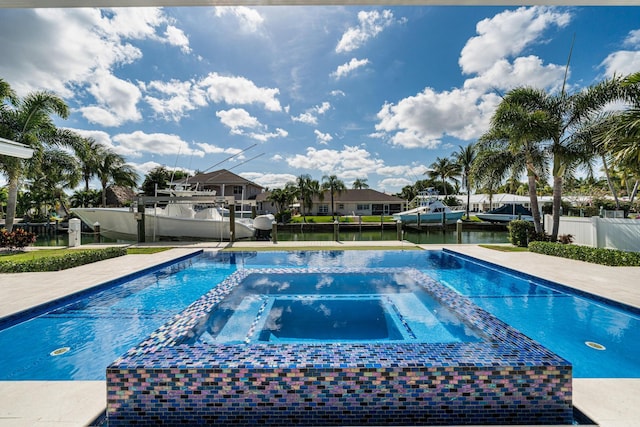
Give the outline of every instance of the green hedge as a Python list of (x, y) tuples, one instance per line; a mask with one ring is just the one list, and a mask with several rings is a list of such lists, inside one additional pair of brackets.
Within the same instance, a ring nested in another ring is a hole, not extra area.
[(605, 265), (612, 266), (640, 266), (640, 253), (634, 252), (627, 252), (618, 250), (599, 248), (593, 248), (589, 247), (548, 242), (535, 241), (528, 244), (529, 251), (542, 254), (555, 256)]
[(102, 249), (77, 250), (77, 253), (72, 253), (61, 256), (44, 257), (21, 262), (7, 261), (0, 261), (0, 273), (34, 272), (55, 271), (66, 269), (115, 257), (122, 256), (127, 254), (127, 249), (123, 247), (111, 247)]

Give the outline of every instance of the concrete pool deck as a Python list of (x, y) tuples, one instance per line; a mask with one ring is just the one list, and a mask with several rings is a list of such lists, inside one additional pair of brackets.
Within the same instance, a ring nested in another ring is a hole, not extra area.
[[(117, 258), (58, 272), (34, 273), (0, 274), (0, 318), (125, 275), (175, 259), (201, 249), (216, 250), (224, 248), (227, 243), (214, 243), (172, 244), (172, 250), (149, 255), (128, 255), (125, 259)], [(106, 407), (106, 386), (104, 381), (5, 381), (0, 383), (0, 426), (81, 426), (90, 424)], [(458, 252), (573, 287), (640, 308), (640, 267), (608, 267), (524, 252), (502, 252), (483, 248), (476, 245), (419, 245), (425, 249), (438, 249), (445, 247)], [(640, 418), (640, 379), (573, 379), (573, 404), (598, 424), (607, 427), (636, 427)], [(367, 242), (279, 242), (253, 242), (236, 242), (232, 246), (237, 249), (265, 249), (294, 250), (298, 248), (389, 248), (416, 247), (412, 243), (393, 241)]]

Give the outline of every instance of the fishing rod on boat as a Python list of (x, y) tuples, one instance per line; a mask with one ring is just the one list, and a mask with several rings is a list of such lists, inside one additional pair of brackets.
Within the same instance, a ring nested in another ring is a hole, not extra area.
[[(242, 165), (251, 161), (264, 155), (266, 153), (261, 153), (257, 155), (240, 163), (239, 163), (232, 167), (225, 170), (228, 171), (234, 169)], [(207, 181), (208, 182), (212, 180), (224, 172), (221, 171), (220, 173), (209, 178)]]
[[(250, 149), (253, 148), (258, 145), (257, 143), (248, 147), (229, 157), (213, 165), (201, 173), (205, 173), (225, 162), (228, 161)], [(241, 164), (235, 166), (238, 166), (243, 163), (239, 163)], [(247, 162), (242, 162), (245, 163)]]

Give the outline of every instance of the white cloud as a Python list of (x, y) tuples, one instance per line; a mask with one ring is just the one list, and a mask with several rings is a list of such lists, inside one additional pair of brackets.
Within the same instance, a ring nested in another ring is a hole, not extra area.
[[(243, 150), (231, 147), (225, 148), (217, 146), (212, 144), (204, 143), (195, 143), (195, 145), (199, 147), (205, 154), (227, 154), (236, 155)], [(237, 159), (242, 159), (245, 157), (242, 155), (234, 157)]]
[(537, 56), (516, 57), (531, 44), (541, 41), (545, 30), (552, 26), (564, 27), (572, 17), (569, 13), (560, 13), (549, 7), (532, 7), (506, 11), (478, 23), (477, 30), (479, 35), (468, 40), (461, 53), (459, 63), (464, 73), (475, 75), (467, 79), (462, 87), (440, 92), (428, 87), (418, 94), (400, 100), (396, 103), (386, 102), (377, 114), (379, 121), (370, 137), (388, 139), (392, 144), (407, 148), (435, 148), (440, 146), (443, 137), (450, 136), (465, 140), (469, 140), (479, 137), (488, 127), (490, 119), (500, 99), (496, 91), (503, 93), (515, 87), (524, 85), (537, 87), (552, 91), (560, 88), (564, 75), (565, 66), (544, 63)]
[(143, 177), (148, 174), (152, 170), (161, 166), (170, 171), (183, 171), (191, 175), (195, 175), (195, 170), (188, 169), (177, 167), (169, 166), (165, 164), (161, 164), (153, 161), (148, 161), (143, 163), (135, 163), (129, 162), (128, 164), (132, 166), (141, 177)]
[(286, 159), (289, 166), (301, 169), (319, 170), (324, 174), (335, 174), (344, 179), (361, 177), (365, 174), (374, 173), (379, 169), (384, 166), (384, 161), (373, 157), (369, 152), (362, 148), (353, 146), (344, 146), (342, 150), (324, 149), (317, 149), (313, 147), (308, 147), (304, 155), (298, 154)]
[[(230, 133), (234, 135), (244, 135), (261, 142), (265, 142), (270, 139), (275, 138), (282, 138), (288, 136), (288, 132), (280, 128), (273, 132), (267, 132), (268, 127), (260, 123), (256, 118), (252, 116), (244, 109), (235, 108), (230, 110), (226, 110), (216, 112), (216, 116), (220, 118), (221, 123), (230, 128)], [(247, 131), (250, 129), (255, 131)]]
[(481, 73), (491, 68), (495, 62), (503, 58), (519, 54), (528, 46), (539, 40), (543, 32), (551, 26), (565, 27), (569, 22), (572, 16), (568, 13), (561, 13), (550, 7), (534, 7), (528, 8), (522, 7), (516, 10), (508, 10), (498, 14), (492, 18), (484, 19), (477, 24), (476, 30), (479, 35), (468, 40), (461, 53), (459, 63), (464, 73)]
[(158, 133), (149, 134), (142, 131), (136, 131), (128, 134), (118, 134), (112, 137), (112, 141), (118, 144), (113, 144), (114, 149), (124, 155), (132, 157), (140, 157), (144, 153), (148, 153), (158, 155), (180, 155), (202, 157), (204, 156), (204, 151), (192, 149), (187, 142), (183, 140), (177, 135)]
[(342, 36), (335, 49), (336, 53), (349, 52), (359, 48), (370, 39), (375, 37), (386, 28), (395, 23), (393, 13), (389, 10), (385, 10), (381, 12), (374, 10), (369, 12), (361, 11), (357, 14), (359, 23), (357, 27), (349, 27)]
[(340, 79), (345, 76), (357, 69), (366, 65), (369, 63), (369, 59), (360, 59), (352, 58), (349, 62), (342, 65), (338, 66), (336, 70), (329, 75), (336, 79)]
[(289, 174), (260, 173), (258, 172), (247, 172), (245, 173), (240, 173), (239, 175), (262, 186), (270, 189), (279, 188), (283, 188), (286, 184), (291, 182), (295, 182), (297, 177), (295, 175)]
[(243, 6), (237, 7), (215, 7), (215, 17), (225, 17), (229, 15), (235, 17), (239, 22), (241, 30), (248, 33), (253, 33), (258, 31), (261, 27), (264, 21), (264, 19), (257, 10)]
[(323, 133), (316, 129), (315, 131), (314, 129), (314, 133), (316, 136), (316, 140), (319, 144), (323, 145), (327, 145), (334, 138), (328, 133)]
[(243, 77), (231, 76), (224, 76), (214, 72), (207, 76), (198, 83), (199, 87), (205, 92), (208, 99), (214, 102), (224, 102), (231, 105), (262, 104), (264, 108), (270, 111), (282, 111), (280, 103), (276, 97), (279, 93), (279, 89), (257, 87), (253, 82)]
[(196, 86), (193, 81), (180, 81), (173, 79), (167, 82), (161, 81), (152, 81), (147, 84), (139, 83), (139, 85), (145, 93), (144, 99), (156, 114), (167, 120), (178, 121), (185, 116), (187, 112), (203, 106), (207, 105), (207, 101), (203, 91)]
[(87, 90), (92, 94), (97, 104), (79, 108), (83, 115), (89, 122), (99, 124), (105, 126), (119, 126), (128, 121), (139, 121), (142, 117), (137, 108), (137, 104), (141, 97), (141, 92), (137, 86), (127, 81), (118, 78), (111, 74), (97, 71), (94, 75), (94, 82), (90, 84)]
[(187, 54), (191, 52), (191, 49), (189, 45), (189, 39), (182, 30), (172, 25), (168, 25), (165, 34), (167, 42), (172, 45), (179, 47), (183, 53)]
[(325, 114), (331, 107), (330, 103), (325, 101), (320, 105), (315, 106), (297, 116), (293, 116), (290, 118), (294, 121), (301, 122), (307, 124), (313, 125), (317, 125), (318, 121), (317, 116)]
[(330, 93), (331, 96), (346, 96), (345, 92), (341, 90), (332, 90)]
[(627, 37), (624, 41), (624, 45), (629, 47), (629, 50), (622, 50), (611, 53), (603, 61), (600, 65), (605, 68), (605, 75), (608, 77), (612, 77), (615, 75), (626, 75), (640, 71), (640, 29), (636, 30), (630, 31)]
[(263, 127), (257, 119), (249, 114), (246, 110), (238, 108), (216, 112), (216, 116), (220, 118), (221, 123), (230, 128), (232, 133), (237, 134), (242, 134), (242, 128), (259, 128)]

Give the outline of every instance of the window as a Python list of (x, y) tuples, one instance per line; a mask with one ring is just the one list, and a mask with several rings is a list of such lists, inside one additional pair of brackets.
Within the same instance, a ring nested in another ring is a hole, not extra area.
[(357, 210), (360, 211), (369, 211), (370, 209), (370, 205), (368, 204), (357, 204)]
[(383, 215), (384, 213), (384, 205), (382, 204), (372, 204), (372, 215)]
[(344, 209), (344, 205), (345, 204), (342, 203), (338, 204), (338, 209)]
[(323, 204), (318, 206), (318, 214), (321, 215), (327, 215), (329, 212), (329, 207), (327, 204)]
[(233, 186), (233, 194), (236, 195), (242, 195), (243, 193), (243, 186)]

